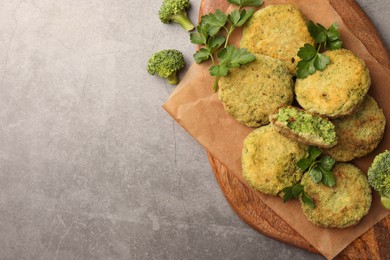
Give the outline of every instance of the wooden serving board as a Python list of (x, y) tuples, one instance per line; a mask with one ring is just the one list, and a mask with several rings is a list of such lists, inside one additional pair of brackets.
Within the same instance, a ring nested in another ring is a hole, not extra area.
[[(257, 192), (247, 187), (236, 177), (226, 169), (226, 167), (210, 154), (207, 155), (216, 178), (226, 198), (230, 205), (240, 218), (248, 224), (263, 234), (283, 242), (317, 253), (316, 249), (313, 247), (266, 205), (261, 200), (258, 196)], [(343, 19), (345, 23), (349, 28), (363, 43), (371, 54), (383, 65), (390, 68), (390, 58), (384, 45), (374, 26), (368, 17), (357, 3), (353, 0), (330, 0), (331, 5)], [(363, 235), (357, 239), (339, 254), (335, 259), (390, 259), (390, 217), (387, 217), (370, 229)], [(218, 8), (224, 11), (229, 7), (229, 3), (225, 0), (201, 0), (201, 4), (199, 17), (206, 13), (213, 12)]]

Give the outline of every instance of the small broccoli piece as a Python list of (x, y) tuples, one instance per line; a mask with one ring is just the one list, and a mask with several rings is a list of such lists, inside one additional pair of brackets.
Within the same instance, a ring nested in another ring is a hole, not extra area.
[(188, 19), (187, 14), (187, 9), (190, 5), (190, 1), (188, 0), (164, 0), (161, 7), (159, 11), (159, 17), (162, 23), (168, 23), (172, 21), (178, 23), (187, 31), (191, 31), (194, 27), (193, 23)]
[(185, 66), (184, 56), (180, 51), (172, 49), (167, 50), (163, 50), (153, 54), (149, 60), (147, 67), (148, 74), (154, 75), (156, 74), (161, 77), (167, 79), (168, 83), (173, 85), (178, 84), (179, 81), (177, 77), (177, 72)]
[(371, 186), (377, 191), (378, 191), (381, 198), (382, 205), (387, 209), (390, 210), (390, 152), (386, 150), (386, 151), (376, 156), (373, 162), (368, 171), (368, 180)]

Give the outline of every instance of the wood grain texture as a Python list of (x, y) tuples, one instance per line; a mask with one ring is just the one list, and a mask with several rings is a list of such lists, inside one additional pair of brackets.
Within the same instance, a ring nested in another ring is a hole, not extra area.
[[(227, 170), (225, 166), (212, 156), (208, 154), (211, 167), (220, 186), (227, 200), (238, 216), (248, 224), (263, 234), (283, 242), (317, 253), (316, 249), (313, 247), (285, 222), (267, 206), (262, 202), (255, 191), (246, 187), (240, 180)], [(390, 69), (390, 59), (387, 51), (378, 33), (369, 18), (354, 0), (330, 0), (330, 3), (343, 19), (346, 24), (349, 28), (363, 43), (371, 54), (382, 64)], [(389, 244), (390, 238), (390, 217), (387, 217), (373, 227), (351, 244), (338, 255), (335, 259), (390, 259), (390, 248)], [(217, 8), (225, 11), (229, 7), (229, 3), (225, 0), (202, 0), (200, 10), (199, 17), (206, 13), (213, 12)]]
[(384, 45), (382, 40), (375, 27), (369, 18), (359, 5), (353, 0), (330, 0), (330, 2), (333, 7), (342, 18), (346, 24), (356, 37), (360, 39), (370, 53), (372, 55), (383, 65), (390, 68), (390, 60), (388, 52)]

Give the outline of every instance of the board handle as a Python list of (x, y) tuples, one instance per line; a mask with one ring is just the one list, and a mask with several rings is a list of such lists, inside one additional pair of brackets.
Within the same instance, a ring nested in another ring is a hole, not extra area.
[[(378, 62), (385, 66), (385, 67), (390, 68), (390, 58), (387, 50), (383, 43), (382, 39), (380, 35), (370, 19), (361, 7), (357, 4), (355, 0), (329, 0), (330, 3), (343, 20), (346, 25), (352, 32), (364, 45), (372, 56), (376, 58)], [(350, 12), (352, 8), (353, 12)]]

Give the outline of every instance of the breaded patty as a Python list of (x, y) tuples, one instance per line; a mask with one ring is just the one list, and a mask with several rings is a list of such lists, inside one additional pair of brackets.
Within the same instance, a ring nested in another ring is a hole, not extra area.
[(270, 115), (270, 121), (277, 131), (286, 136), (300, 142), (310, 145), (321, 147), (331, 147), (336, 145), (337, 141), (335, 127), (331, 121), (326, 118), (303, 110), (292, 106), (285, 106), (278, 109), (276, 113)]
[(318, 71), (304, 79), (297, 79), (295, 87), (296, 98), (300, 105), (306, 110), (326, 116), (334, 118), (351, 114), (361, 103), (366, 95), (371, 83), (370, 75), (364, 62), (350, 51), (345, 49), (329, 51), (323, 53), (330, 58), (331, 62), (324, 71)]
[(342, 163), (337, 163), (332, 170), (337, 184), (333, 187), (328, 187), (320, 183), (317, 184), (313, 182), (311, 176), (306, 173), (301, 182), (307, 195), (313, 199), (316, 207), (312, 209), (301, 201), (301, 205), (304, 213), (310, 222), (316, 225), (324, 227), (329, 227), (344, 228), (358, 223), (368, 212), (371, 205), (372, 198), (371, 191), (367, 178), (361, 170), (352, 164)]
[(245, 26), (243, 32), (241, 43), (241, 48), (246, 48), (252, 53), (266, 55), (283, 61), (288, 68), (291, 74), (295, 75), (297, 64), (300, 59), (297, 54), (300, 47), (307, 43), (314, 45), (314, 41), (307, 29), (307, 22), (303, 15), (298, 8), (292, 5), (270, 5), (256, 12)]
[(375, 149), (381, 140), (385, 129), (386, 119), (382, 111), (378, 106), (375, 100), (370, 96), (367, 95), (363, 103), (356, 112), (349, 116), (333, 120), (336, 128), (336, 133), (338, 137), (339, 141), (337, 145), (329, 149), (323, 149), (323, 151), (331, 156), (338, 161), (346, 162), (366, 155)]
[(234, 69), (226, 76), (221, 78), (219, 82), (219, 87), (218, 96), (227, 112), (238, 121), (250, 127), (258, 127), (269, 123), (269, 114), (275, 111), (277, 107), (286, 104), (291, 104), (293, 97), (293, 82), (291, 76), (286, 68), (281, 61), (266, 56), (256, 55), (256, 60), (250, 63)]
[(308, 146), (294, 141), (280, 134), (270, 125), (256, 129), (250, 133), (244, 142), (242, 154), (242, 166), (243, 176), (250, 186), (263, 193), (272, 195), (276, 195), (286, 187), (296, 184), (302, 178), (302, 172), (297, 166), (297, 162), (301, 159), (307, 157)]

